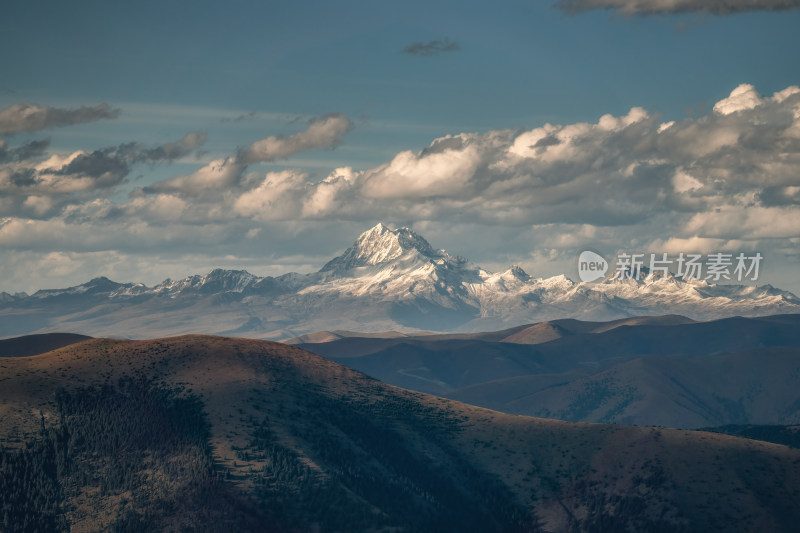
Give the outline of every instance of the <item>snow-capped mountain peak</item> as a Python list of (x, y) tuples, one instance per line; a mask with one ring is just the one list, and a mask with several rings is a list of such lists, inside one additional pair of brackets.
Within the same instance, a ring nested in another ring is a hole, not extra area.
[(496, 274), (430, 245), (427, 240), (407, 228), (391, 229), (380, 223), (359, 236), (351, 247), (315, 273), (260, 277), (243, 270), (215, 270), (177, 280), (168, 279), (151, 288), (141, 283), (120, 284), (101, 277), (71, 288), (40, 291), (31, 296), (0, 295), (2, 314), (13, 319), (0, 321), (0, 335), (11, 336), (39, 330), (65, 330), (95, 335), (164, 336), (182, 333), (214, 333), (279, 338), (319, 330), (343, 329), (364, 331), (399, 330), (487, 330), (564, 317), (599, 320), (654, 314), (679, 314), (701, 320), (737, 315), (750, 316), (800, 312), (800, 297), (770, 286), (719, 284), (641, 269), (637, 278), (611, 275), (599, 283), (575, 282), (563, 275), (546, 278), (531, 277), (517, 265)]
[(520, 266), (515, 264), (510, 267), (506, 272), (507, 275), (511, 276), (515, 279), (525, 282), (529, 281), (531, 278), (529, 274)]
[(228, 270), (217, 268), (204, 275), (195, 275), (179, 280), (167, 279), (153, 289), (153, 293), (175, 295), (192, 292), (206, 294), (222, 292), (242, 292), (258, 282), (260, 278), (244, 270)]
[(104, 276), (100, 276), (80, 285), (75, 286), (62, 289), (45, 289), (37, 291), (32, 295), (34, 298), (43, 299), (56, 296), (75, 295), (107, 295), (131, 284), (118, 284)]
[(319, 272), (343, 271), (362, 266), (378, 265), (395, 260), (407, 255), (418, 254), (421, 258), (435, 260), (441, 258), (446, 254), (442, 251), (436, 250), (421, 236), (407, 228), (403, 227), (393, 230), (380, 223), (359, 236), (355, 243), (342, 254), (328, 262)]

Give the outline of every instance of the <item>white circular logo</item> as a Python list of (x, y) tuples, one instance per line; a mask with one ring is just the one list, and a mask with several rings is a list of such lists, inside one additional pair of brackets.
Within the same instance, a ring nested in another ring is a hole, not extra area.
[(604, 277), (608, 269), (608, 263), (603, 257), (596, 253), (591, 251), (583, 251), (580, 255), (578, 261), (578, 272), (580, 280), (584, 282), (593, 282)]

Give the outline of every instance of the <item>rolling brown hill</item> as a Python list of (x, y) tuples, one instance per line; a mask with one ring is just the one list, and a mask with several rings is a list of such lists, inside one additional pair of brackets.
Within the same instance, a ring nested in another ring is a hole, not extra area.
[(600, 424), (577, 424), (505, 414), (390, 386), (301, 349), (271, 342), (208, 336), (188, 336), (147, 341), (89, 340), (35, 356), (0, 359), (0, 531), (106, 531), (231, 531), (754, 531), (793, 531), (800, 517), (800, 449), (713, 433)]
[(695, 321), (679, 315), (665, 315), (663, 316), (639, 316), (604, 322), (595, 322), (572, 319), (563, 319), (536, 323), (502, 338), (500, 341), (521, 344), (539, 344), (571, 335), (580, 335), (601, 333), (625, 326), (655, 325), (659, 326), (678, 325), (695, 323)]
[(462, 336), (426, 336), (388, 339), (348, 337), (322, 343), (299, 346), (395, 385), (509, 413), (560, 419), (570, 421), (655, 425), (693, 429), (730, 424), (764, 424), (783, 425), (800, 423), (800, 407), (796, 391), (800, 389), (800, 314), (750, 318), (736, 317), (707, 322), (695, 322), (680, 316), (644, 317), (606, 322), (588, 322), (568, 319), (545, 322), (512, 330)]
[(736, 424), (800, 424), (800, 405), (797, 394), (800, 383), (800, 348), (784, 347), (770, 347), (727, 354), (716, 354), (701, 358), (677, 356), (636, 358), (588, 375), (578, 372), (522, 376), (483, 383), (453, 392), (449, 397), (472, 404), (489, 405), (506, 412), (576, 421), (593, 421), (695, 428)]

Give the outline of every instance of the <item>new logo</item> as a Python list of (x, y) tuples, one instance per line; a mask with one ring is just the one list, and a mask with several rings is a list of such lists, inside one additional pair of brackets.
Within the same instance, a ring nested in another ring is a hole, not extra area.
[(591, 251), (583, 251), (580, 255), (578, 261), (578, 272), (580, 280), (584, 282), (593, 282), (604, 277), (609, 267), (608, 263), (603, 257), (596, 253)]

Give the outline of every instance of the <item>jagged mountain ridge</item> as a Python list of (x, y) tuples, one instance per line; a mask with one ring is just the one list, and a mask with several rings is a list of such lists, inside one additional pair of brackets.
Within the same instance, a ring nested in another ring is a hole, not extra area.
[(800, 297), (767, 285), (713, 285), (703, 281), (649, 275), (640, 280), (605, 280), (600, 283), (575, 282), (563, 275), (547, 278), (534, 278), (516, 265), (500, 273), (492, 273), (462, 258), (432, 247), (425, 238), (406, 228), (391, 229), (380, 223), (358, 237), (354, 244), (315, 273), (260, 277), (243, 270), (217, 270), (179, 280), (166, 280), (152, 288), (140, 283), (117, 283), (102, 277), (71, 288), (41, 290), (31, 295), (0, 294), (0, 335), (9, 336), (58, 329), (93, 335), (147, 337), (196, 332), (211, 332), (263, 338), (284, 338), (320, 330), (345, 329), (364, 331), (399, 330), (477, 331), (566, 317), (599, 320), (672, 313), (702, 320), (737, 315), (750, 316), (800, 312)]

